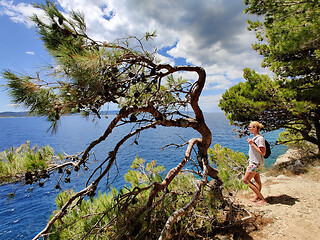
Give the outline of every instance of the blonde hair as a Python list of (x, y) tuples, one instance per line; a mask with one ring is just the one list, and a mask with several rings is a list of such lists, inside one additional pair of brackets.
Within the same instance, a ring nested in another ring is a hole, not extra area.
[(262, 128), (265, 126), (257, 121), (253, 121), (250, 123), (253, 127), (258, 129), (258, 131), (262, 129)]

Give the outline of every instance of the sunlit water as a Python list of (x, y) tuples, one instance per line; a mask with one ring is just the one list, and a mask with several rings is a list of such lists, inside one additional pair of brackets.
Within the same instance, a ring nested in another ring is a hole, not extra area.
[[(29, 140), (32, 146), (36, 144), (40, 147), (48, 144), (55, 149), (55, 153), (62, 152), (72, 154), (81, 152), (94, 140), (101, 136), (112, 117), (95, 122), (91, 119), (86, 120), (78, 116), (63, 117), (57, 133), (53, 135), (48, 131), (49, 123), (43, 118), (0, 118), (0, 152), (11, 146), (17, 147)], [(56, 179), (52, 177), (42, 188), (36, 187), (30, 190), (30, 185), (25, 186), (17, 184), (0, 186), (0, 239), (31, 239), (45, 227), (46, 223), (55, 207), (54, 199), (59, 191), (55, 189)], [(147, 161), (157, 160), (157, 165), (163, 165), (168, 170), (179, 163), (182, 159), (185, 148), (168, 147), (164, 150), (161, 149), (169, 143), (181, 144), (193, 137), (199, 137), (198, 133), (191, 129), (157, 127), (156, 129), (150, 129), (141, 134), (137, 146), (131, 139), (121, 147), (116, 161), (117, 165), (113, 170), (109, 181), (113, 180), (114, 173), (119, 173), (120, 177), (113, 181), (113, 186), (119, 188), (126, 184), (123, 175), (130, 167), (133, 160), (137, 155)], [(235, 134), (232, 130), (234, 126), (229, 126), (228, 122), (222, 113), (211, 113), (206, 115), (206, 121), (213, 134), (212, 146), (217, 143), (232, 150), (247, 153), (248, 145), (245, 138), (235, 138)], [(94, 149), (97, 162), (105, 159), (118, 140), (130, 131), (132, 126), (127, 126), (115, 130), (107, 141), (102, 143)], [(78, 190), (82, 187), (86, 178), (80, 170), (77, 174), (72, 173), (71, 183), (62, 185), (62, 189), (72, 189)], [(266, 166), (273, 165), (277, 157), (287, 151), (285, 146), (275, 146), (272, 150), (272, 154), (266, 161)], [(264, 134), (270, 143), (274, 143), (278, 137), (279, 131)], [(9, 199), (8, 194), (16, 191), (15, 197)], [(89, 165), (89, 172), (97, 164)], [(101, 184), (100, 189), (103, 190), (106, 182)]]

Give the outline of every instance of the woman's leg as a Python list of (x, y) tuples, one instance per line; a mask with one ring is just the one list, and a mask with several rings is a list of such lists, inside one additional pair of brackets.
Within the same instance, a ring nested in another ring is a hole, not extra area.
[[(266, 203), (266, 201), (262, 194), (261, 193), (259, 189), (256, 185), (251, 182), (251, 179), (255, 177), (258, 173), (247, 171), (246, 172), (243, 181), (247, 184), (248, 184), (250, 188), (256, 195), (259, 199), (259, 202), (261, 202), (261, 204)], [(259, 187), (261, 187), (261, 180), (260, 183)], [(260, 180), (260, 175), (259, 178), (258, 180)]]
[[(255, 182), (254, 186), (255, 185), (258, 189), (261, 194), (262, 185), (260, 177), (260, 173), (256, 173), (254, 177)], [(259, 202), (257, 201), (262, 200), (257, 196), (259, 195), (255, 195), (255, 197), (250, 201), (253, 202)]]
[(254, 175), (255, 184), (260, 192), (261, 192), (262, 186), (261, 180), (260, 177), (260, 173), (256, 173), (255, 177)]
[[(257, 188), (258, 188), (260, 193), (261, 193), (262, 185), (260, 177), (260, 173), (258, 172), (255, 176), (254, 178), (256, 183)], [(263, 205), (267, 203), (266, 199), (263, 196), (262, 200), (260, 197), (259, 200), (258, 202), (257, 200), (257, 205)]]

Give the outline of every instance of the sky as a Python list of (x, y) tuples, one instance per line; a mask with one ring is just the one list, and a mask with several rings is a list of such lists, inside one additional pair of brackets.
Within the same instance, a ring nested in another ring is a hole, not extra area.
[[(142, 36), (147, 32), (157, 31), (157, 37), (152, 41), (152, 45), (156, 46), (159, 51), (158, 57), (164, 62), (176, 65), (194, 65), (203, 67), (207, 74), (206, 84), (200, 99), (200, 106), (204, 112), (221, 112), (218, 103), (222, 95), (227, 89), (243, 80), (243, 68), (250, 67), (260, 73), (266, 73), (265, 69), (261, 68), (262, 57), (252, 49), (252, 45), (255, 41), (254, 33), (247, 30), (247, 19), (253, 17), (243, 13), (245, 6), (242, 0), (94, 0), (58, 0), (54, 1), (63, 12), (67, 14), (71, 9), (80, 11), (84, 14), (87, 25), (88, 33), (95, 40), (111, 41), (128, 36)], [(34, 13), (41, 15), (40, 10), (33, 7), (32, 2), (44, 3), (44, 0), (0, 0), (0, 72), (9, 69), (21, 73), (34, 73), (52, 61), (45, 50), (33, 24), (27, 19)], [(4, 86), (0, 88), (0, 112), (9, 111), (24, 111), (23, 106), (13, 106)], [(186, 73), (182, 77), (192, 79), (194, 75)], [(5, 80), (0, 77), (0, 85), (5, 85)]]

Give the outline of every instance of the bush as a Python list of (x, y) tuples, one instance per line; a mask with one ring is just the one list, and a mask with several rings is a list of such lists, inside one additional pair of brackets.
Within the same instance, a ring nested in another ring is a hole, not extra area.
[[(126, 181), (132, 186), (125, 186), (119, 190), (112, 188), (108, 194), (99, 192), (98, 196), (89, 198), (87, 200), (79, 199), (76, 205), (70, 210), (66, 214), (61, 221), (56, 221), (51, 231), (50, 239), (158, 239), (160, 233), (169, 216), (175, 211), (183, 207), (190, 201), (194, 194), (194, 183), (197, 179), (195, 175), (191, 173), (179, 173), (162, 195), (157, 197), (156, 201), (153, 206), (139, 215), (139, 211), (147, 206), (144, 205), (151, 191), (146, 189), (151, 182), (161, 182), (163, 179), (164, 166), (157, 166), (155, 161), (146, 163), (144, 159), (136, 157), (132, 164), (131, 168), (125, 176)], [(208, 236), (213, 234), (213, 229), (217, 227), (229, 224), (231, 208), (226, 211), (220, 207), (223, 205), (213, 195), (209, 187), (204, 187), (197, 205), (177, 222), (172, 226), (171, 233), (173, 239), (197, 239), (202, 236)], [(239, 180), (240, 174), (243, 170), (246, 159), (245, 155), (216, 145), (215, 148), (210, 150), (210, 157), (221, 170), (221, 176), (227, 189), (235, 188), (239, 189), (243, 188), (243, 184)], [(71, 190), (60, 193), (56, 198), (57, 212), (64, 204), (75, 193)], [(238, 174), (232, 177), (233, 172)]]
[(53, 149), (49, 145), (39, 148), (36, 144), (34, 147), (30, 147), (30, 142), (26, 142), (26, 143), (17, 148), (12, 147), (7, 149), (0, 153), (0, 182), (10, 182), (15, 180), (13, 179), (20, 179), (25, 173), (29, 171), (42, 170), (46, 169), (48, 167), (48, 163), (53, 159), (54, 153)]
[(210, 163), (216, 165), (219, 171), (218, 177), (219, 176), (223, 182), (223, 188), (229, 191), (236, 190), (247, 189), (247, 185), (242, 181), (248, 162), (248, 158), (245, 154), (238, 151), (234, 152), (234, 151), (230, 149), (225, 147), (221, 147), (221, 145), (217, 144), (213, 148), (209, 148), (208, 152)]

